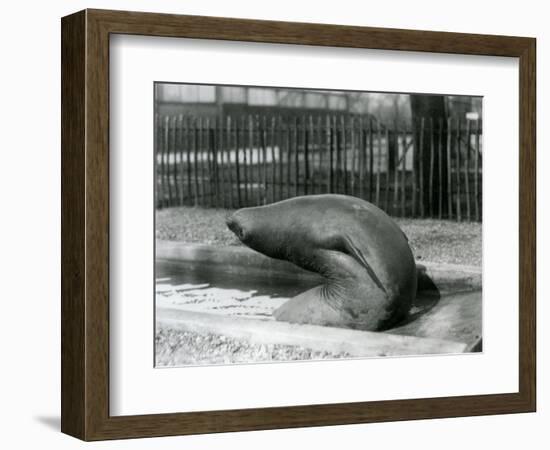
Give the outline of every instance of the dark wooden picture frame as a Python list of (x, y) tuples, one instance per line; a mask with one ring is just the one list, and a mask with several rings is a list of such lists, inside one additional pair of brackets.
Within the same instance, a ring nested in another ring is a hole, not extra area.
[[(536, 226), (535, 179), (536, 167), (535, 81), (536, 41), (531, 38), (343, 26), (98, 10), (86, 10), (62, 18), (62, 356), (62, 406), (61, 427), (63, 432), (85, 440), (128, 438), (330, 425), (525, 412), (536, 410)], [(129, 416), (109, 416), (109, 38), (110, 34), (124, 34), (377, 49), (513, 57), (519, 58), (519, 157), (520, 165), (519, 208), (519, 392), (501, 394), (264, 408)]]

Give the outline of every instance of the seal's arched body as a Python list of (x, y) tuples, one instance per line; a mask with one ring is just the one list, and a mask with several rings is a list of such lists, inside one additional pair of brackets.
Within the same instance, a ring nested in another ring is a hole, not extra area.
[(279, 320), (297, 323), (305, 323), (371, 330), (381, 330), (392, 326), (407, 314), (416, 295), (417, 279), (415, 262), (406, 237), (394, 221), (379, 208), (363, 200), (350, 196), (326, 194), (293, 198), (265, 206), (240, 209), (227, 219), (227, 225), (244, 244), (272, 258), (287, 260), (304, 269), (318, 273), (325, 278), (326, 282), (295, 297), (275, 311), (274, 315)]

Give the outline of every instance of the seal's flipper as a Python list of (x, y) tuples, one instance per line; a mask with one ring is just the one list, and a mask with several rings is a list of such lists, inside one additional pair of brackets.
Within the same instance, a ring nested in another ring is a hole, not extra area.
[(285, 303), (275, 310), (273, 314), (276, 320), (294, 323), (310, 324), (328, 326), (341, 326), (342, 320), (341, 313), (322, 300), (323, 292), (322, 294), (323, 286), (317, 286), (296, 296)]
[(363, 266), (372, 280), (376, 285), (379, 288), (386, 294), (386, 289), (372, 267), (369, 263), (365, 254), (358, 246), (354, 245), (353, 241), (347, 237), (342, 240), (343, 251), (347, 254), (352, 257)]
[[(334, 298), (328, 301), (327, 296), (326, 286), (318, 286), (296, 296), (282, 305), (273, 312), (273, 316), (277, 320), (291, 323), (308, 324), (375, 331), (380, 329), (384, 322), (379, 319), (386, 315), (376, 307), (369, 308), (364, 306), (358, 307), (356, 303), (351, 305), (338, 298)], [(370, 293), (363, 293), (368, 297)], [(363, 298), (360, 303), (365, 303)]]
[(383, 327), (389, 316), (387, 309), (387, 295), (366, 272), (365, 265), (352, 256), (338, 250), (324, 250), (316, 253), (316, 257), (323, 268), (330, 267), (321, 273), (327, 279), (326, 283), (299, 294), (278, 308), (273, 314), (276, 319), (282, 321), (368, 330), (377, 330)]

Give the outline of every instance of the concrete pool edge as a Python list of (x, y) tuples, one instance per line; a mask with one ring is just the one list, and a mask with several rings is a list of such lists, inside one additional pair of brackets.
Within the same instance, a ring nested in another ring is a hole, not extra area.
[[(175, 241), (169, 241), (156, 239), (155, 255), (156, 259), (176, 261), (198, 262), (224, 265), (225, 269), (237, 273), (268, 270), (272, 273), (283, 276), (314, 278), (319, 278), (318, 275), (301, 269), (286, 261), (274, 260), (243, 246), (227, 246), (206, 244), (186, 243)], [(419, 273), (428, 275), (436, 284), (440, 282), (445, 283), (466, 279), (474, 287), (481, 288), (482, 282), (482, 267), (439, 263), (424, 261), (417, 261), (417, 266)]]
[(223, 335), (231, 339), (250, 341), (256, 344), (275, 344), (297, 346), (317, 351), (327, 351), (334, 354), (347, 353), (353, 357), (371, 357), (437, 354), (452, 354), (463, 353), (468, 350), (468, 345), (464, 343), (439, 339), (346, 329), (322, 326), (298, 324), (257, 319), (215, 316), (211, 314), (159, 307), (156, 318), (158, 329), (166, 328), (195, 333), (209, 333)]

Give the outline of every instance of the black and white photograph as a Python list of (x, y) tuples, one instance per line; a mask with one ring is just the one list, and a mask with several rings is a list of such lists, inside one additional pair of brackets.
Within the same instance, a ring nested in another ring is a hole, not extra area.
[(172, 81), (154, 83), (154, 185), (155, 259), (154, 263), (155, 367), (170, 367), (456, 354), (482, 353), (482, 276), (483, 98), (479, 96), (256, 86), (194, 84)]
[(550, 91), (550, 31), (546, 3), (527, 0), (513, 5), (463, 0), (452, 9), (438, 1), (338, 2), (219, 0), (138, 2), (132, 1), (6, 2), (2, 16), (2, 202), (3, 306), (2, 427), (0, 449), (106, 450), (279, 450), (283, 449), (350, 450), (403, 448), (407, 450), (547, 449), (550, 416), (550, 330), (550, 207), (550, 151)]

